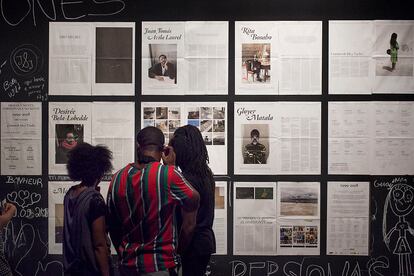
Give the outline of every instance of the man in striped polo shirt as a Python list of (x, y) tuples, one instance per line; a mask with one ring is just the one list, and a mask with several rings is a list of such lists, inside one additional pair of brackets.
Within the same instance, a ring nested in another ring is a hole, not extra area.
[[(137, 133), (137, 151), (138, 159), (136, 163), (132, 163), (115, 173), (110, 184), (108, 195), (108, 226), (112, 241), (118, 253), (119, 259), (119, 268), (121, 275), (150, 276), (166, 276), (175, 275), (175, 267), (180, 263), (177, 255), (190, 243), (196, 220), (196, 215), (199, 203), (199, 194), (184, 178), (174, 166), (175, 160), (175, 153), (171, 147), (164, 147), (164, 135), (160, 130), (154, 127), (146, 127)], [(182, 206), (183, 223), (179, 235), (176, 232), (176, 221), (174, 214), (176, 205)], [(160, 163), (162, 157), (165, 165)]]

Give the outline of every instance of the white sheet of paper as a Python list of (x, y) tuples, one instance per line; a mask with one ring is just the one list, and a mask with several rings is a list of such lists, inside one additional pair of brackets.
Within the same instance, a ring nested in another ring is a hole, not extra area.
[[(49, 22), (49, 95), (81, 95), (85, 96), (94, 95), (134, 95), (135, 89), (135, 23), (123, 22), (90, 23), (86, 22)], [(98, 30), (106, 28), (112, 34), (113, 38), (106, 36), (101, 39), (97, 35)], [(97, 51), (103, 43), (107, 46), (102, 51), (104, 56), (97, 57)], [(117, 47), (121, 47), (121, 50), (110, 50), (108, 45), (113, 44), (114, 39)], [(123, 53), (127, 48), (131, 50), (131, 54), (127, 54)], [(122, 30), (128, 30), (128, 35), (124, 31), (121, 35)], [(114, 51), (118, 53), (119, 56), (114, 56)]]
[[(278, 103), (272, 102), (236, 102), (234, 108), (234, 174), (276, 174), (277, 170), (277, 161), (280, 154), (280, 149), (278, 146), (278, 120), (280, 120), (278, 107)], [(256, 135), (256, 138), (251, 137)]]
[(373, 21), (329, 21), (329, 94), (371, 94), (373, 85), (374, 75), (374, 62), (372, 58), (372, 51), (374, 43), (373, 33), (374, 29)]
[(42, 146), (41, 141), (42, 124), (41, 119), (42, 117), (41, 102), (1, 102), (1, 175), (40, 175), (42, 172), (41, 162), (40, 161), (42, 156), (41, 151)]
[(399, 175), (412, 174), (414, 170), (414, 102), (410, 101), (406, 102), (372, 102), (373, 116), (372, 139), (371, 164), (375, 164), (371, 169), (371, 174), (378, 175)]
[(306, 94), (321, 94), (322, 84), (322, 21), (285, 21), (278, 23), (279, 36), (279, 55), (280, 59), (279, 68), (279, 95)]
[(92, 120), (91, 115), (91, 103), (87, 102), (49, 102), (49, 174), (67, 174), (66, 167), (67, 153), (75, 144), (83, 142), (91, 143)]
[[(375, 41), (373, 55), (375, 62), (375, 81), (373, 91), (375, 93), (414, 93), (414, 21), (400, 21), (396, 20), (392, 21), (388, 20), (389, 21), (374, 21), (375, 31)], [(397, 33), (397, 42), (399, 46), (397, 53), (397, 59), (394, 70), (392, 66), (391, 56), (387, 54), (387, 50), (390, 49), (390, 40), (393, 33)]]
[(369, 255), (369, 222), (370, 182), (328, 182), (327, 209), (327, 255)]
[(277, 22), (241, 21), (235, 21), (235, 82), (236, 94), (245, 94), (256, 95), (267, 94), (278, 95), (278, 71), (277, 73), (279, 52), (278, 45), (278, 29)]
[[(141, 69), (142, 87), (142, 95), (167, 94), (183, 94), (186, 87), (186, 76), (188, 73), (185, 68), (185, 23), (181, 22), (142, 22), (142, 65)], [(150, 69), (153, 68), (157, 76), (161, 76), (161, 67), (159, 57), (164, 54), (167, 59), (167, 67), (166, 71), (171, 73), (163, 73), (168, 77), (160, 79), (150, 74)]]
[(128, 163), (134, 162), (134, 158), (135, 114), (135, 106), (133, 102), (94, 102), (92, 105), (92, 142), (94, 145), (103, 144), (107, 146), (113, 153), (113, 161), (114, 172), (122, 168)]
[(90, 95), (91, 93), (92, 48), (92, 38), (93, 32), (91, 23), (57, 22), (49, 22), (49, 95)]
[(370, 170), (370, 142), (372, 113), (370, 102), (329, 102), (328, 125), (328, 174), (369, 174)]
[(320, 174), (321, 152), (321, 104), (318, 102), (279, 102), (277, 110), (278, 114), (278, 125), (277, 132), (280, 143), (280, 148), (277, 152), (277, 172), (281, 174)]
[(188, 84), (185, 94), (227, 94), (228, 86), (228, 21), (210, 21), (206, 22), (185, 22), (185, 64), (188, 74), (185, 78)]
[(255, 183), (239, 182), (235, 182), (233, 193), (234, 204), (233, 233), (233, 255), (276, 255), (276, 235), (275, 231), (276, 227), (276, 183), (266, 182)]
[(320, 255), (320, 220), (308, 220), (286, 219), (279, 219), (277, 225), (277, 249), (278, 255)]

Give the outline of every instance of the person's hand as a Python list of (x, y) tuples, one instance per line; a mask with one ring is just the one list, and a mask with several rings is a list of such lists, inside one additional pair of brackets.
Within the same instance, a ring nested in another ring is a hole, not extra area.
[(165, 165), (175, 165), (176, 157), (176, 155), (172, 146), (166, 146), (162, 154), (162, 159)]
[(161, 76), (155, 76), (155, 78), (159, 81), (164, 81), (164, 78)]
[(16, 205), (14, 205), (11, 203), (5, 203), (4, 208), (4, 212), (7, 213), (11, 212), (14, 215), (15, 214), (17, 210), (15, 206)]

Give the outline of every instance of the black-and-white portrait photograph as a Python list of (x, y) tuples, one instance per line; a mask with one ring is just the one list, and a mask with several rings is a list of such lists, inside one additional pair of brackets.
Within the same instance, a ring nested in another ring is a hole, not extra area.
[(149, 44), (148, 47), (149, 54), (151, 66), (148, 69), (148, 78), (161, 83), (172, 84), (177, 84), (177, 44)]
[(266, 164), (269, 154), (269, 125), (265, 124), (243, 124), (241, 129), (242, 133), (242, 149), (243, 164)]

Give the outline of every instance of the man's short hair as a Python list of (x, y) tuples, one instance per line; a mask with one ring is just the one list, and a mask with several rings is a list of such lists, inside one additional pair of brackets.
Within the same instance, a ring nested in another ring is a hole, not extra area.
[(165, 57), (163, 58), (167, 59), (167, 56), (164, 54), (160, 54), (162, 55), (159, 55), (159, 60), (161, 57)]
[(255, 136), (260, 137), (260, 134), (258, 130), (257, 129), (253, 129), (250, 133), (250, 136), (251, 138)]
[(152, 126), (148, 126), (140, 130), (137, 134), (137, 143), (139, 147), (143, 149), (156, 150), (162, 151), (163, 147), (164, 147), (165, 139), (164, 135), (161, 130), (157, 128)]

